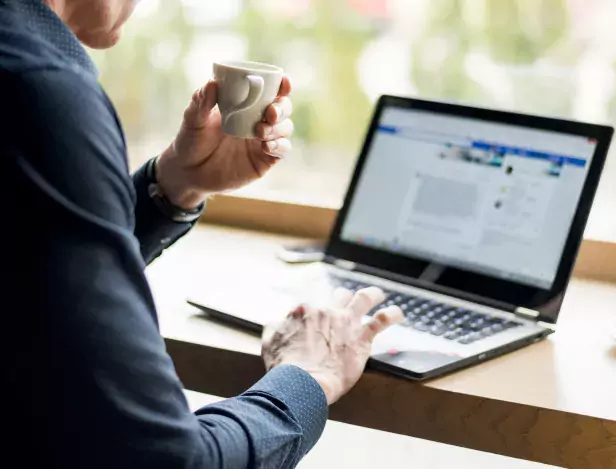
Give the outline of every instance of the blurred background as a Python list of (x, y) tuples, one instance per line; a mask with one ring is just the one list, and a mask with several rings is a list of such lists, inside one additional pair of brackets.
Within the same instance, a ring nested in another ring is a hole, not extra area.
[[(283, 67), (294, 83), (294, 121), (296, 125), (293, 153), (264, 180), (240, 191), (240, 195), (339, 208), (356, 160), (375, 100), (384, 93), (445, 100), (616, 125), (616, 1), (604, 0), (143, 0), (126, 28), (124, 40), (110, 52), (92, 51), (105, 87), (121, 116), (129, 144), (129, 156), (133, 169), (162, 151), (174, 136), (191, 93), (209, 79), (213, 62), (218, 59), (245, 59), (273, 63)], [(588, 237), (616, 240), (616, 145), (608, 163), (587, 231)]]

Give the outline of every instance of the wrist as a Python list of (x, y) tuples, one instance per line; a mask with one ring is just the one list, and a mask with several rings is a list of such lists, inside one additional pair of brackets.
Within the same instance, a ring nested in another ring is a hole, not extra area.
[(182, 209), (190, 211), (195, 209), (201, 205), (207, 198), (207, 194), (190, 186), (190, 174), (180, 166), (171, 146), (156, 159), (156, 179), (165, 196), (170, 203)]
[(341, 396), (341, 393), (335, 389), (335, 386), (332, 386), (330, 380), (318, 373), (313, 373), (309, 371), (305, 370), (317, 383), (321, 388), (326, 398), (327, 404), (331, 405), (338, 401)]
[(334, 403), (340, 398), (341, 394), (337, 387), (332, 382), (332, 378), (321, 372), (297, 362), (289, 361), (278, 364), (281, 365), (289, 365), (297, 367), (304, 371), (313, 378), (316, 383), (320, 386), (325, 396), (328, 405), (332, 405)]

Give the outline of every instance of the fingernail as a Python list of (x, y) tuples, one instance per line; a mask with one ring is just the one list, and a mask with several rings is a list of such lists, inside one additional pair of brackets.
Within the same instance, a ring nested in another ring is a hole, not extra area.
[(266, 145), (269, 152), (274, 152), (278, 147), (278, 142), (274, 141), (270, 141), (272, 142), (267, 142), (267, 144)]
[(405, 317), (404, 312), (399, 306), (389, 306), (391, 307), (387, 308), (386, 307), (387, 315), (392, 324), (395, 324), (400, 323), (406, 319), (406, 315)]
[(297, 307), (291, 312), (291, 317), (295, 319), (301, 319), (305, 316), (306, 312), (305, 306), (301, 305)]
[(273, 134), (274, 130), (274, 127), (272, 126), (265, 126), (265, 136), (269, 136)]
[(386, 296), (384, 292), (380, 287), (372, 286), (371, 287), (367, 287), (372, 290), (373, 293), (383, 301), (385, 300)]

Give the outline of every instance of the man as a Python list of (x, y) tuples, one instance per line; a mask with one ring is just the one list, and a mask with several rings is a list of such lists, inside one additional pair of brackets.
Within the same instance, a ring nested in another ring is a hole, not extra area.
[(285, 78), (277, 101), (268, 108), (257, 130), (261, 138), (246, 142), (222, 134), (214, 82), (195, 93), (187, 108), (177, 137), (159, 157), (151, 160), (131, 178), (128, 173), (124, 137), (114, 109), (97, 82), (96, 71), (78, 40), (96, 49), (110, 47), (119, 40), (122, 26), (134, 8), (135, 0), (0, 0), (0, 125), (3, 222), (0, 237), (4, 252), (2, 263), (2, 387), (4, 396), (2, 416), (4, 461), (20, 466), (78, 468), (199, 468), (294, 467), (321, 436), (328, 408), (359, 379), (375, 335), (400, 317), (399, 309), (383, 310), (362, 326), (361, 317), (384, 298), (378, 289), (368, 289), (354, 296), (340, 291), (331, 309), (318, 311), (302, 305), (265, 338), (263, 354), (269, 373), (242, 396), (191, 413), (157, 327), (156, 311), (144, 274), (144, 266), (189, 230), (198, 219), (208, 194), (240, 187), (264, 175), (290, 149), (291, 120), (290, 82)]

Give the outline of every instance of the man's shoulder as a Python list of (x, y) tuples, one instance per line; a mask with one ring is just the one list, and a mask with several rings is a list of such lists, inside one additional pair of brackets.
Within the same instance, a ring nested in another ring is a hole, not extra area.
[(62, 110), (56, 117), (62, 119), (84, 114), (89, 110), (92, 117), (104, 117), (116, 121), (115, 111), (110, 101), (97, 80), (96, 76), (83, 69), (79, 65), (24, 22), (23, 18), (10, 9), (3, 8), (0, 2), (0, 94), (5, 112), (0, 118), (7, 118), (17, 112), (23, 116), (28, 115), (33, 118), (48, 118), (39, 111), (51, 104)]
[(0, 71), (5, 74), (9, 73), (16, 74), (31, 72), (42, 69), (63, 69), (68, 72), (76, 68), (58, 50), (47, 42), (24, 23), (22, 18), (18, 16), (10, 9), (0, 7)]
[(0, 115), (0, 139), (3, 143), (4, 155), (28, 168), (39, 180), (36, 185), (46, 184), (48, 196), (62, 200), (61, 205), (76, 207), (96, 217), (99, 222), (111, 222), (120, 227), (131, 227), (135, 201), (134, 188), (129, 173), (125, 138), (118, 118), (112, 105), (97, 82), (86, 74), (58, 67), (44, 67), (25, 71), (8, 73), (0, 69), (0, 99), (3, 103), (3, 111)]
[[(0, 115), (0, 139), (21, 150), (22, 155), (30, 159), (43, 156), (36, 148), (44, 147), (59, 150), (46, 155), (69, 165), (79, 165), (84, 154), (93, 150), (100, 161), (125, 171), (126, 161), (126, 142), (119, 119), (113, 105), (95, 77), (68, 61), (58, 60), (45, 52), (45, 44), (35, 40), (35, 48), (29, 42), (28, 49), (16, 48), (8, 62), (3, 53), (9, 48), (3, 38), (3, 25), (0, 19), (0, 99), (3, 104), (3, 111)], [(37, 136), (34, 142), (28, 138), (28, 134)]]
[[(72, 55), (71, 47), (80, 47), (76, 40), (72, 43), (66, 35), (67, 43), (65, 48), (58, 44), (64, 36), (58, 33), (55, 42), (46, 37), (54, 35), (39, 29), (47, 27), (54, 28), (53, 24), (42, 23), (33, 28), (23, 14), (3, 4), (0, 0), (0, 97), (5, 111), (0, 120), (9, 119), (17, 115), (28, 120), (49, 121), (51, 110), (57, 109), (53, 117), (58, 120), (53, 124), (61, 124), (67, 121), (80, 121), (81, 127), (96, 126), (102, 121), (114, 134), (118, 134), (123, 140), (123, 133), (113, 105), (98, 82), (96, 75), (85, 68)], [(77, 54), (84, 51), (72, 51)], [(42, 112), (45, 108), (47, 113)]]
[(96, 80), (81, 71), (61, 66), (49, 65), (20, 71), (0, 69), (0, 99), (3, 104), (3, 113), (0, 113), (0, 122), (5, 123), (5, 128), (0, 130), (0, 134), (4, 134), (6, 129), (18, 124), (26, 126), (35, 125), (52, 128), (57, 132), (79, 129), (101, 133), (105, 131), (121, 140), (124, 138), (119, 119), (111, 102)]

